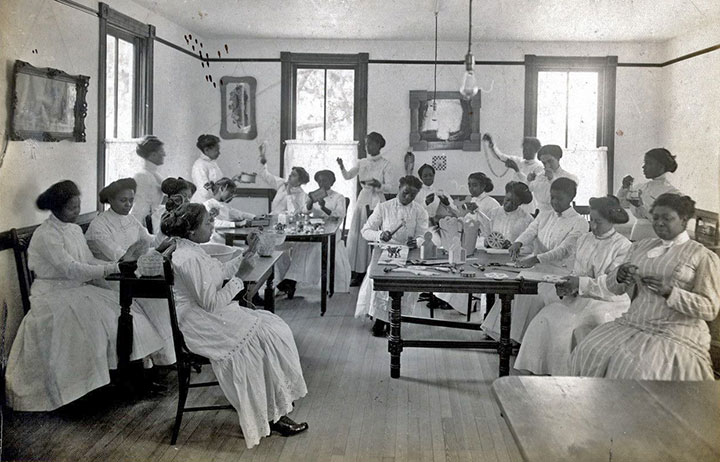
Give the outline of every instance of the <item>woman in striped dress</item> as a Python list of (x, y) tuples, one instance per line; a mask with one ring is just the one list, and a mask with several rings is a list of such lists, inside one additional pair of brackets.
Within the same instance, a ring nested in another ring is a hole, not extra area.
[(617, 294), (628, 293), (632, 301), (629, 310), (619, 318), (595, 329), (577, 346), (571, 357), (571, 371), (574, 375), (604, 377), (616, 379), (657, 380), (713, 380), (713, 373), (709, 351), (711, 339), (707, 323), (716, 317), (720, 308), (720, 258), (700, 244), (690, 239), (685, 229), (688, 221), (695, 213), (694, 201), (686, 195), (662, 194), (655, 201), (650, 211), (654, 229), (658, 238), (646, 239), (633, 244), (628, 261), (609, 274), (607, 280), (608, 289)]

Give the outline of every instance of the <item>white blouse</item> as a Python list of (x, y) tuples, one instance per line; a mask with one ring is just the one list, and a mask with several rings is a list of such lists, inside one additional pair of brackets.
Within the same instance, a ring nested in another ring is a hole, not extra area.
[(244, 212), (232, 207), (228, 203), (221, 202), (214, 198), (210, 198), (203, 203), (208, 212), (215, 210), (217, 214), (215, 218), (214, 226), (217, 228), (232, 227), (235, 225), (235, 221), (244, 220), (254, 218), (255, 215), (250, 213)]
[[(621, 188), (618, 192), (618, 197), (621, 201), (623, 207), (629, 208), (635, 217), (641, 219), (650, 219), (650, 215), (649, 211), (657, 197), (665, 193), (671, 193), (680, 194), (680, 191), (668, 181), (666, 174), (663, 174), (644, 183), (639, 184), (634, 188)], [(633, 190), (638, 191), (643, 204), (639, 207), (635, 207), (627, 201), (628, 193)]]
[(607, 274), (626, 261), (629, 254), (631, 242), (613, 229), (605, 235), (597, 236), (590, 232), (578, 238), (577, 251), (575, 258), (574, 271), (579, 278), (579, 288), (578, 295), (595, 299), (612, 300), (618, 297), (608, 290), (606, 283)]
[(143, 241), (148, 247), (152, 245), (155, 239), (139, 221), (133, 215), (119, 215), (111, 209), (108, 209), (97, 216), (90, 224), (85, 234), (88, 246), (96, 258), (108, 261), (117, 261), (125, 254), (130, 246), (139, 240)]
[(33, 234), (28, 249), (28, 267), (36, 274), (36, 279), (65, 280), (84, 282), (101, 279), (108, 274), (119, 271), (117, 263), (98, 260), (93, 255), (88, 246), (80, 226), (74, 223), (65, 223), (52, 215), (39, 226)]
[(428, 216), (426, 211), (417, 202), (413, 201), (406, 205), (402, 205), (398, 199), (395, 198), (378, 205), (368, 219), (361, 232), (362, 237), (369, 242), (381, 242), (380, 237), (383, 231), (394, 231), (404, 218), (406, 224), (396, 232), (390, 242), (397, 244), (406, 244), (408, 238), (411, 237), (417, 238), (423, 236), (428, 229)]
[(196, 203), (202, 203), (212, 197), (212, 193), (203, 187), (209, 180), (214, 182), (224, 177), (223, 174), (216, 160), (211, 159), (204, 154), (200, 154), (202, 155), (194, 162), (191, 173), (192, 180), (197, 189), (191, 199), (191, 202)]
[(134, 198), (134, 203), (132, 208), (130, 214), (134, 216), (143, 224), (146, 216), (150, 215), (152, 222), (154, 231), (159, 230), (160, 217), (162, 213), (161, 205), (164, 195), (161, 190), (161, 184), (163, 179), (157, 171), (159, 166), (145, 159), (143, 169), (134, 175), (134, 179), (137, 185)]
[(589, 231), (589, 223), (571, 207), (559, 214), (554, 211), (541, 211), (539, 215), (519, 237), (516, 242), (521, 242), (525, 247), (533, 243), (535, 255), (541, 263), (567, 263), (575, 256), (578, 238)]
[[(436, 216), (437, 212), (440, 202), (435, 189), (432, 185), (430, 186), (423, 184), (415, 199), (416, 202), (422, 207), (423, 207), (431, 218)], [(433, 201), (429, 204), (426, 203), (426, 197), (432, 194), (434, 195)]]
[(277, 191), (276, 195), (272, 202), (271, 211), (273, 214), (284, 213), (297, 213), (305, 210), (307, 195), (301, 186), (296, 187), (292, 187), (283, 179), (272, 174), (268, 171), (267, 164), (265, 168), (260, 172), (259, 176), (273, 188)]
[(559, 167), (555, 172), (554, 170), (552, 180), (548, 180), (544, 173), (544, 171), (537, 175), (535, 179), (527, 184), (530, 189), (536, 202), (538, 208), (540, 212), (553, 210), (550, 201), (551, 200), (550, 191), (552, 182), (559, 178), (569, 178), (579, 185), (579, 180), (577, 176)]
[(357, 176), (363, 188), (376, 189), (373, 187), (364, 185), (364, 182), (374, 179), (378, 180), (381, 184), (380, 190), (385, 193), (392, 193), (397, 191), (397, 186), (398, 176), (394, 174), (393, 168), (388, 160), (381, 155), (377, 155), (359, 159), (357, 165), (343, 172), (343, 177), (347, 180), (351, 179)]
[(493, 232), (501, 234), (508, 241), (513, 242), (526, 230), (533, 220), (532, 216), (522, 209), (519, 208), (511, 212), (506, 212), (503, 207), (492, 209), (487, 215), (480, 215), (481, 219), (481, 228), (482, 232), (485, 237), (489, 236)]
[(328, 195), (324, 198), (325, 208), (331, 211), (331, 215), (328, 215), (323, 211), (318, 203), (314, 202), (310, 210), (313, 217), (326, 217), (330, 216), (332, 217), (343, 218), (346, 214), (345, 197), (339, 193), (333, 190), (327, 190)]

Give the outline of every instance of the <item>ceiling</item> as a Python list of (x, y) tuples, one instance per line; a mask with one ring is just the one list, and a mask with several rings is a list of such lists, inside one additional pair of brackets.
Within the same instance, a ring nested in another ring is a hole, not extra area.
[[(133, 0), (138, 4), (207, 39), (228, 37), (245, 38), (350, 39), (373, 40), (434, 40), (434, 10), (439, 2), (439, 40), (467, 41), (468, 0)], [(720, 0), (473, 0), (473, 41), (663, 41), (711, 23), (720, 23)]]

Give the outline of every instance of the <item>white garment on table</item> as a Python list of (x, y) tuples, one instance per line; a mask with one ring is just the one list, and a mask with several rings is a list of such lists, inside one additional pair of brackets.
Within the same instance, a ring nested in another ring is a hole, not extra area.
[[(153, 247), (155, 242), (155, 236), (149, 234), (146, 228), (140, 224), (134, 216), (118, 214), (109, 208), (94, 218), (85, 234), (85, 238), (89, 247), (95, 258), (105, 261), (117, 261), (126, 253), (130, 246), (139, 240), (143, 241), (147, 248)], [(157, 299), (135, 299), (135, 302), (151, 323), (163, 340), (164, 345), (163, 349), (151, 355), (152, 361), (158, 365), (168, 365), (176, 362), (167, 300)], [(112, 290), (119, 291), (119, 283), (107, 283)]]
[(628, 261), (637, 266), (640, 276), (654, 276), (673, 288), (666, 299), (652, 291), (643, 283), (620, 284), (617, 280), (617, 268), (607, 276), (607, 289), (616, 294), (628, 293), (632, 301), (629, 309), (622, 316), (595, 329), (576, 347), (571, 356), (571, 372), (575, 375), (638, 380), (713, 380), (712, 364), (709, 352), (711, 337), (707, 323), (716, 318), (720, 307), (720, 258), (701, 244), (688, 238), (685, 232), (675, 238), (674, 243), (660, 257), (648, 258), (647, 253), (652, 249), (663, 245), (660, 239), (646, 239), (632, 244)]
[[(541, 212), (538, 216), (518, 238), (515, 242), (522, 242), (524, 247), (533, 244), (534, 252), (542, 265), (549, 265), (556, 268), (558, 272), (569, 271), (574, 265), (574, 260), (579, 237), (588, 232), (589, 225), (586, 220), (571, 207), (559, 214), (554, 211)], [(553, 284), (541, 283), (538, 287), (538, 295), (516, 295), (512, 301), (511, 339), (521, 343), (525, 332), (528, 326), (537, 313), (545, 306), (554, 302), (559, 301)], [(499, 338), (500, 328), (501, 301), (498, 296), (494, 305), (481, 326), (490, 336)]]
[[(248, 213), (232, 207), (228, 204), (213, 198), (205, 200), (204, 205), (208, 212), (215, 210), (217, 214), (215, 217), (214, 226), (216, 228), (226, 228), (235, 226), (235, 221), (245, 220), (254, 218), (254, 214)], [(213, 242), (225, 244), (225, 239), (218, 232), (214, 231), (211, 238), (212, 243)]]
[[(631, 212), (637, 219), (631, 231), (630, 240), (635, 241), (656, 237), (652, 224), (650, 210), (655, 200), (662, 194), (667, 193), (682, 194), (679, 190), (668, 181), (666, 173), (630, 189), (620, 188), (617, 195), (620, 200), (623, 207), (629, 208)], [(639, 207), (635, 207), (627, 201), (628, 194), (633, 190), (639, 192), (643, 205)]]
[(258, 175), (274, 189), (277, 191), (271, 205), (271, 214), (285, 213), (292, 214), (299, 213), (305, 210), (307, 195), (301, 186), (292, 187), (283, 179), (272, 174), (268, 171), (267, 165)]
[[(357, 176), (361, 184), (361, 190), (355, 203), (347, 238), (348, 254), (351, 270), (360, 273), (364, 273), (368, 267), (370, 251), (366, 241), (362, 238), (361, 231), (368, 217), (366, 207), (368, 205), (371, 211), (379, 204), (385, 201), (385, 193), (391, 193), (396, 192), (399, 177), (394, 171), (389, 161), (381, 155), (359, 159), (357, 165), (349, 170), (343, 172), (343, 176), (347, 181)], [(375, 179), (381, 183), (380, 187), (368, 186), (364, 182)]]
[[(64, 223), (52, 215), (34, 231), (28, 250), (28, 266), (36, 276), (31, 288), (31, 309), (22, 320), (9, 355), (6, 377), (8, 403), (14, 409), (20, 411), (50, 411), (77, 399), (93, 390), (109, 383), (109, 370), (117, 367), (116, 341), (120, 308), (117, 292), (89, 284), (95, 280), (101, 280), (108, 274), (118, 271), (117, 264), (95, 259), (88, 247), (80, 227), (73, 223)], [(131, 360), (143, 358), (163, 348), (163, 340), (135, 302), (131, 307), (134, 328)]]
[[(371, 242), (380, 242), (380, 236), (383, 231), (394, 231), (404, 218), (406, 224), (396, 232), (388, 243), (393, 244), (406, 244), (409, 237), (421, 238), (428, 229), (428, 220), (427, 211), (414, 201), (407, 205), (403, 205), (395, 198), (378, 205), (362, 229), (362, 235), (365, 240)], [(391, 299), (388, 292), (374, 291), (372, 279), (368, 275), (364, 279), (358, 294), (355, 317), (360, 317), (368, 315), (387, 322)], [(403, 295), (402, 302), (403, 309), (407, 312), (413, 309), (418, 297), (418, 292), (410, 292)]]
[(579, 277), (579, 290), (577, 296), (568, 296), (558, 302), (545, 306), (532, 321), (524, 335), (522, 344), (514, 365), (516, 369), (527, 370), (535, 374), (569, 375), (569, 360), (573, 349), (590, 331), (599, 325), (613, 320), (627, 311), (631, 301), (627, 295), (615, 295), (607, 289), (606, 282), (607, 274), (626, 261), (632, 243), (613, 229), (604, 236), (596, 237), (590, 232), (579, 238), (574, 268), (574, 274)]
[(211, 181), (215, 182), (224, 177), (216, 159), (211, 159), (203, 153), (193, 164), (191, 172), (192, 181), (195, 185), (197, 189), (191, 198), (191, 202), (201, 204), (213, 197), (212, 191), (205, 189), (204, 185)]
[(533, 181), (528, 182), (528, 185), (533, 195), (536, 205), (540, 212), (547, 211), (552, 211), (550, 190), (552, 182), (560, 178), (569, 178), (579, 185), (579, 180), (577, 176), (559, 167), (554, 171), (552, 180), (548, 180), (543, 170), (541, 174), (537, 175)]
[[(334, 190), (329, 190), (325, 199), (325, 207), (332, 212), (329, 216), (322, 210), (317, 202), (313, 203), (311, 211), (313, 217), (336, 217), (340, 223), (335, 238), (335, 292), (344, 293), (349, 292), (350, 274), (350, 269), (346, 247), (342, 239), (342, 221), (346, 213), (345, 202), (345, 197)], [(293, 243), (292, 256), (290, 267), (284, 277), (302, 283), (318, 286), (321, 281), (321, 259), (322, 251), (320, 243)]]
[(130, 214), (136, 217), (141, 224), (145, 225), (145, 217), (150, 215), (153, 228), (153, 233), (159, 231), (161, 216), (164, 210), (161, 205), (164, 196), (161, 189), (163, 179), (157, 171), (159, 166), (145, 159), (143, 161), (143, 169), (133, 175), (137, 185), (134, 198), (134, 203), (132, 208)]
[[(231, 300), (243, 287), (243, 282), (234, 276), (243, 258), (239, 257), (224, 264), (206, 254), (199, 245), (185, 239), (179, 239), (172, 259), (176, 278), (174, 289), (179, 325), (189, 350), (209, 359), (223, 393), (237, 411), (240, 424), (247, 448), (257, 445), (262, 437), (270, 434), (269, 421), (276, 421), (293, 410), (293, 402), (306, 395), (307, 391), (296, 345), (291, 330), (281, 318), (269, 312), (242, 307)], [(230, 280), (223, 286), (224, 279)]]

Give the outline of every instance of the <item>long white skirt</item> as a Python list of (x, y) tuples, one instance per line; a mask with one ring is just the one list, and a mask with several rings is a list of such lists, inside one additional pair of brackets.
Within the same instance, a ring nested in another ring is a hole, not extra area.
[[(321, 264), (322, 249), (320, 243), (293, 243), (292, 256), (289, 269), (287, 271), (285, 278), (297, 281), (298, 283), (315, 286), (319, 286), (321, 281)], [(347, 251), (344, 242), (340, 239), (341, 230), (336, 234), (335, 269), (335, 284), (334, 291), (340, 293), (348, 293), (350, 280), (350, 268)], [(328, 256), (330, 251), (328, 248)]]
[[(554, 284), (540, 283), (538, 286), (538, 295), (516, 295), (512, 301), (511, 316), (511, 326), (510, 339), (519, 343), (523, 343), (523, 337), (530, 323), (543, 307), (560, 300), (556, 294)], [(500, 331), (501, 299), (498, 295), (493, 306), (482, 324), (482, 328), (486, 334), (496, 340), (500, 339)]]
[[(59, 281), (37, 280), (32, 284), (31, 309), (22, 320), (9, 356), (6, 377), (8, 404), (14, 409), (20, 411), (50, 411), (73, 401), (93, 390), (109, 383), (109, 370), (117, 367), (116, 345), (118, 321), (121, 309), (116, 291), (73, 281)], [(130, 360), (142, 359), (164, 347), (163, 340), (136, 303), (130, 308), (133, 319), (133, 347)]]
[(249, 309), (232, 303), (209, 314), (198, 307), (182, 310), (178, 313), (181, 331), (190, 350), (209, 358), (214, 372), (226, 397), (236, 410), (247, 448), (259, 444), (261, 438), (270, 434), (269, 421), (275, 422), (292, 411), (294, 401), (306, 395), (307, 389), (293, 335), (288, 325), (279, 317), (267, 311)]
[(385, 197), (383, 193), (374, 191), (373, 188), (363, 188), (357, 198), (351, 219), (348, 233), (347, 246), (349, 262), (351, 270), (358, 273), (364, 273), (368, 267), (370, 260), (370, 249), (368, 243), (361, 235), (361, 231), (368, 218), (366, 209), (366, 205), (369, 205), (371, 210), (375, 208), (378, 204), (384, 201)]
[(630, 300), (626, 295), (611, 301), (604, 301), (581, 297), (571, 297), (544, 307), (529, 325), (523, 338), (522, 344), (514, 365), (515, 369), (526, 370), (536, 374), (548, 374), (558, 376), (570, 375), (569, 361), (573, 348), (596, 327), (619, 317), (629, 308)]
[[(369, 277), (365, 277), (362, 283), (358, 295), (355, 314), (355, 318), (361, 318), (368, 315), (385, 322), (389, 322), (389, 312), (392, 301), (389, 292), (373, 290), (373, 280)], [(417, 292), (407, 292), (403, 294), (401, 305), (401, 311), (406, 314), (416, 314), (415, 309), (419, 295)]]

